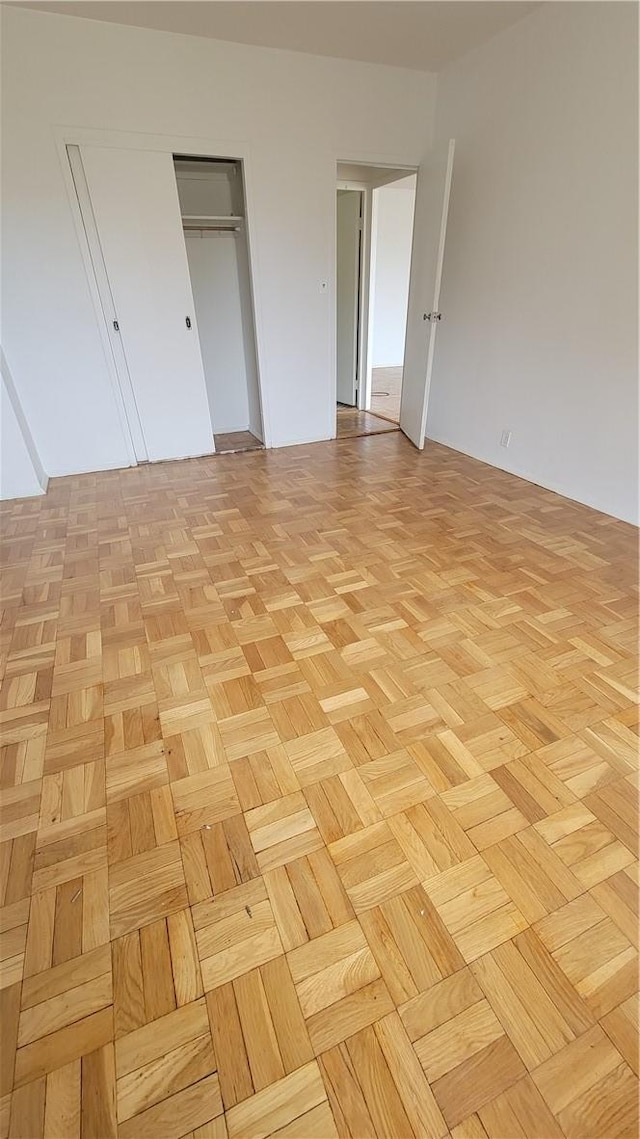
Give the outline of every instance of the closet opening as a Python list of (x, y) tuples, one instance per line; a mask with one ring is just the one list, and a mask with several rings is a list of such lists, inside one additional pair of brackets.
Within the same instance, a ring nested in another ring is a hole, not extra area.
[(195, 320), (205, 378), (215, 451), (225, 453), (262, 448), (264, 440), (255, 337), (253, 302), (246, 223), (246, 208), (242, 161), (174, 154), (173, 160), (195, 312)]

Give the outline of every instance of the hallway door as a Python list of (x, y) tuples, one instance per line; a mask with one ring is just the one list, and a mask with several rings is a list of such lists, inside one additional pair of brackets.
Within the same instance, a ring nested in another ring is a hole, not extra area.
[(357, 387), (359, 319), (361, 276), (362, 203), (363, 193), (359, 190), (338, 190), (337, 195), (337, 264), (336, 285), (337, 307), (337, 402), (355, 407), (357, 403)]
[(418, 171), (408, 308), (400, 419), (400, 427), (417, 448), (422, 449), (424, 445), (429, 391), (433, 366), (437, 328), (443, 316), (438, 309), (440, 293), (455, 144), (455, 139), (438, 147)]

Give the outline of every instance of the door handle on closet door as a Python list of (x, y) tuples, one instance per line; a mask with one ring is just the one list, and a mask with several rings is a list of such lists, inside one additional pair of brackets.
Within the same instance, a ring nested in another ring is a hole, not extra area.
[(191, 319), (188, 315), (186, 318), (186, 325), (187, 329), (191, 329), (192, 325), (191, 323)]

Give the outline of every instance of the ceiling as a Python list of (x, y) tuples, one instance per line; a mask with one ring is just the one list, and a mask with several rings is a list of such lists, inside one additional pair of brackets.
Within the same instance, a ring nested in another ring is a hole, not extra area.
[(256, 45), (428, 71), (444, 67), (532, 11), (539, 4), (525, 0), (488, 2), (481, 0), (410, 0), (254, 0), (121, 0), (70, 0), (66, 2), (42, 2), (35, 0), (17, 6), (110, 22)]

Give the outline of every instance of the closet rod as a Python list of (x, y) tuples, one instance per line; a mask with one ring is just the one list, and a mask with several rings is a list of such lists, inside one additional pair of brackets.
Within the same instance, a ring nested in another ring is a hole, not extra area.
[(183, 231), (194, 231), (199, 232), (203, 231), (220, 232), (228, 232), (235, 233), (240, 232), (241, 227), (237, 225), (195, 225), (183, 225)]

